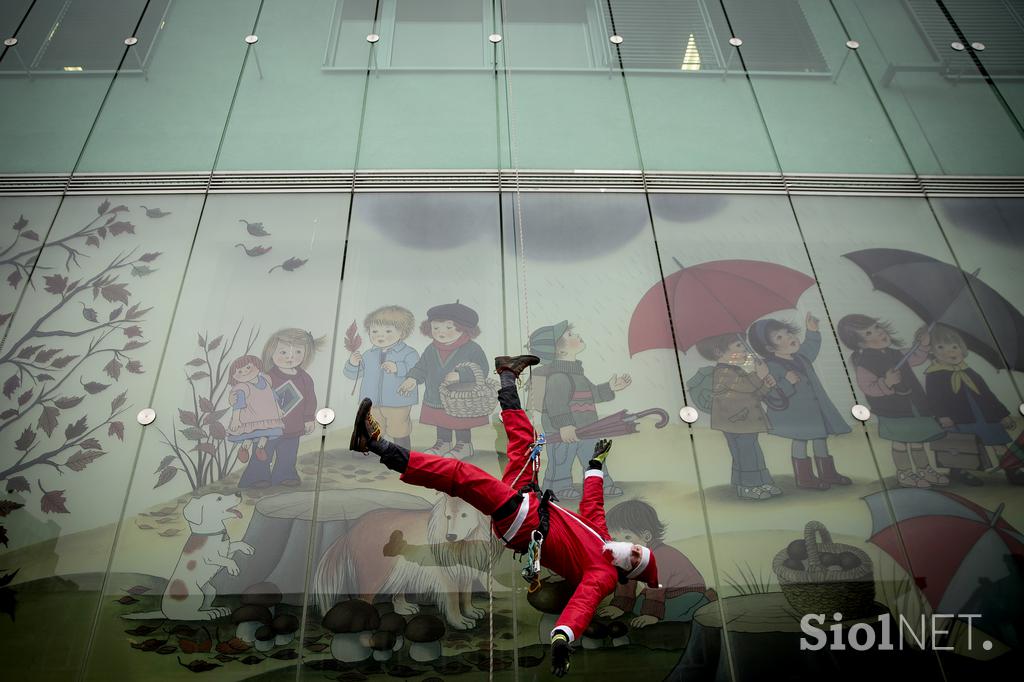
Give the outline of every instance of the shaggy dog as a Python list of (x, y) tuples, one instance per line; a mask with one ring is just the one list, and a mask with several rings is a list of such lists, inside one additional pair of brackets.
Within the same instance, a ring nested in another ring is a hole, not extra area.
[[(442, 494), (430, 511), (382, 509), (366, 513), (353, 523), (348, 533), (337, 540), (325, 551), (316, 568), (314, 587), (321, 613), (325, 613), (346, 594), (372, 601), (379, 595), (389, 596), (397, 613), (408, 615), (416, 613), (419, 607), (407, 601), (406, 594), (415, 594), (435, 605), (452, 629), (471, 629), (485, 612), (471, 604), (473, 582), (486, 575), (489, 567), (501, 551), (500, 545), (493, 541), (488, 519), (464, 501)], [(432, 562), (415, 563), (402, 556), (384, 556), (383, 547), (387, 538), (398, 531), (410, 544), (430, 546)]]
[(238, 575), (240, 569), (231, 557), (238, 552), (253, 556), (254, 548), (245, 542), (230, 542), (224, 522), (232, 518), (243, 518), (236, 506), (241, 502), (241, 495), (211, 493), (190, 500), (183, 509), (182, 513), (191, 531), (165, 590), (159, 611), (126, 614), (121, 617), (129, 619), (211, 620), (231, 614), (229, 608), (211, 606), (217, 592), (210, 581), (223, 568), (231, 575)]

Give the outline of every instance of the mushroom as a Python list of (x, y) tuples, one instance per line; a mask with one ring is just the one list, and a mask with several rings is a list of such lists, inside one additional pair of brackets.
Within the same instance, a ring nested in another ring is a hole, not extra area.
[(389, 631), (379, 630), (371, 637), (370, 643), (373, 650), (373, 659), (376, 661), (387, 661), (391, 659), (396, 640), (395, 634)]
[(550, 642), (550, 634), (558, 618), (571, 598), (573, 591), (571, 584), (563, 580), (553, 580), (547, 578), (540, 580), (540, 587), (536, 590), (527, 594), (528, 603), (543, 614), (538, 625), (538, 638), (541, 643), (546, 644)]
[(268, 607), (256, 605), (244, 605), (232, 612), (232, 623), (237, 625), (236, 632), (237, 638), (250, 644), (254, 642), (256, 631), (273, 619)]
[(623, 621), (612, 621), (608, 627), (608, 636), (612, 638), (612, 646), (615, 647), (630, 645), (630, 640), (628, 634), (629, 628)]
[(411, 643), (409, 654), (414, 661), (421, 662), (429, 662), (438, 659), (441, 654), (441, 647), (440, 640), (445, 634), (445, 624), (438, 618), (432, 615), (420, 614), (411, 619), (406, 627), (405, 636)]
[(261, 582), (252, 585), (245, 589), (241, 596), (241, 605), (253, 605), (266, 607), (274, 615), (275, 607), (282, 602), (282, 595), (279, 589), (275, 584), (268, 582)]
[(331, 653), (335, 659), (347, 663), (360, 662), (371, 656), (370, 639), (372, 632), (378, 628), (380, 620), (377, 612), (372, 605), (364, 601), (352, 599), (337, 604), (329, 610), (322, 620), (322, 627), (334, 633), (331, 644)]
[(604, 645), (604, 641), (609, 633), (609, 627), (600, 621), (594, 620), (587, 627), (581, 639), (581, 644), (584, 649), (599, 649)]
[(299, 622), (296, 616), (289, 614), (280, 614), (270, 623), (275, 635), (275, 645), (280, 646), (288, 644), (293, 640), (295, 633), (299, 628)]
[(379, 630), (393, 633), (395, 636), (395, 642), (393, 648), (394, 651), (399, 651), (404, 645), (405, 640), (404, 635), (407, 625), (404, 617), (400, 614), (393, 612), (381, 615), (380, 619)]
[(273, 627), (269, 625), (263, 625), (255, 632), (255, 650), (262, 652), (268, 651), (274, 647), (276, 636)]

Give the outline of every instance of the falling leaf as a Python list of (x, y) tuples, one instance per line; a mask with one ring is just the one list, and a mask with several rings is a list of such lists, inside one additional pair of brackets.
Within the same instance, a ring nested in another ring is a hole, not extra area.
[(27, 230), (21, 233), (21, 237), (34, 241), (39, 241), (39, 236), (35, 231), (31, 230)]
[(16, 502), (12, 500), (0, 500), (0, 517), (6, 517), (9, 513), (25, 506), (24, 504)]
[(160, 536), (167, 537), (171, 537), (176, 535), (180, 533), (182, 529), (174, 528), (170, 528), (164, 530), (159, 533)]
[(82, 401), (83, 397), (79, 396), (65, 396), (55, 400), (54, 403), (59, 409), (70, 409), (76, 406)]
[(127, 233), (134, 234), (134, 226), (132, 223), (123, 221), (118, 221), (110, 224), (108, 228), (111, 236), (117, 236), (123, 233)]
[(193, 412), (179, 409), (179, 419), (185, 426), (198, 426), (198, 416)]
[(167, 467), (161, 471), (156, 484), (154, 485), (154, 489), (159, 487), (167, 483), (174, 478), (179, 470), (175, 467)]
[(133, 595), (140, 595), (150, 591), (151, 588), (143, 585), (136, 585), (132, 587), (127, 589), (126, 592)]
[(18, 402), (19, 407), (23, 406), (28, 403), (31, 398), (33, 394), (33, 390), (31, 389), (19, 395)]
[(137, 360), (130, 360), (125, 367), (128, 372), (135, 374), (139, 374), (143, 373), (143, 368), (141, 362)]
[(261, 256), (271, 251), (273, 247), (267, 247), (259, 245), (251, 248), (241, 243), (234, 245), (237, 247), (241, 247), (248, 257), (256, 257)]
[(108, 429), (108, 436), (117, 437), (120, 441), (124, 442), (124, 426), (123, 422), (117, 421), (110, 422)]
[(16, 289), (21, 280), (22, 277), (19, 270), (15, 269), (7, 278), (6, 282), (7, 281), (11, 287)]
[(50, 366), (60, 369), (62, 369), (80, 356), (77, 355), (65, 355), (52, 361)]
[(30, 485), (25, 477), (21, 476), (17, 476), (7, 480), (7, 488), (8, 492), (30, 492)]
[(93, 395), (103, 391), (104, 390), (109, 387), (109, 384), (104, 384), (97, 382), (89, 382), (82, 384), (87, 393)]
[(21, 386), (21, 381), (19, 376), (16, 374), (8, 378), (3, 385), (3, 396), (10, 399), (15, 391)]
[(109, 361), (103, 368), (104, 372), (111, 378), (115, 380), (119, 378), (122, 367), (122, 364), (115, 358)]
[(104, 200), (97, 208), (97, 214), (101, 216), (105, 214), (109, 209), (111, 204), (109, 200)]
[(28, 220), (22, 215), (20, 215), (18, 220), (12, 225), (12, 230), (19, 231), (28, 225)]
[(139, 600), (129, 595), (125, 595), (118, 599), (117, 602), (123, 605), (129, 605), (137, 603)]
[(100, 247), (100, 241), (95, 235), (91, 235), (86, 238), (86, 245), (96, 247)]
[(162, 252), (152, 252), (150, 253), (146, 253), (140, 256), (139, 260), (143, 262), (151, 262), (155, 260), (160, 256)]
[(58, 425), (58, 418), (60, 411), (57, 407), (49, 405), (45, 405), (36, 425), (50, 437)]
[(144, 265), (138, 265), (136, 266), (132, 266), (131, 275), (137, 277), (143, 277), (153, 273), (157, 271), (157, 270)]
[(179, 664), (195, 673), (205, 672), (223, 666), (200, 659), (193, 660), (187, 664), (183, 664), (179, 656), (178, 659)]
[(209, 351), (213, 351), (219, 346), (223, 339), (223, 336), (219, 336), (208, 343), (207, 350)]
[(158, 626), (152, 626), (140, 625), (137, 627), (129, 630), (125, 630), (126, 633), (133, 636), (144, 636), (150, 634), (158, 629)]
[(166, 455), (160, 462), (157, 468), (153, 473), (157, 473), (162, 470), (169, 465), (175, 460), (175, 455)]
[(80, 451), (68, 458), (65, 464), (68, 468), (76, 472), (84, 470), (87, 465), (105, 453), (99, 449), (92, 451)]
[(131, 326), (127, 327), (122, 330), (125, 336), (129, 338), (133, 338), (138, 337), (142, 335), (142, 331), (140, 327), (136, 325)]
[(357, 352), (360, 347), (362, 342), (361, 336), (358, 333), (358, 329), (356, 321), (354, 319), (353, 321), (346, 330), (344, 343), (345, 349), (351, 353)]
[(52, 358), (62, 350), (57, 348), (56, 348), (52, 348), (41, 351), (36, 357), (36, 363), (44, 363), (49, 362), (51, 358)]
[(37, 480), (37, 487), (44, 493), (40, 500), (40, 504), (42, 512), (47, 513), (70, 513), (66, 506), (66, 499), (64, 495), (65, 490), (60, 490), (46, 491)]
[(111, 284), (102, 287), (100, 291), (104, 299), (110, 302), (120, 302), (128, 305), (129, 292), (124, 284)]
[(296, 257), (291, 257), (279, 265), (275, 266), (268, 270), (268, 274), (272, 273), (275, 269), (280, 268), (289, 272), (293, 271), (301, 267), (308, 262), (308, 259), (300, 259)]
[(14, 446), (16, 450), (26, 452), (36, 439), (36, 432), (30, 427), (26, 427), (19, 438), (15, 442)]
[(83, 416), (73, 424), (68, 425), (65, 430), (65, 436), (66, 440), (72, 440), (84, 434), (87, 429), (87, 418)]
[(126, 397), (126, 393), (125, 391), (112, 400), (111, 405), (111, 413), (115, 412), (125, 403)]
[(68, 283), (68, 278), (58, 274), (44, 276), (45, 288), (44, 286), (46, 292), (56, 295), (62, 295), (66, 288)]

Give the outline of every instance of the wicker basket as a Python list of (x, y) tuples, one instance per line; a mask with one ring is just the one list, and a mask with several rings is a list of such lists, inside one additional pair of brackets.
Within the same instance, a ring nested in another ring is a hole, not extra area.
[(491, 414), (497, 405), (497, 397), (498, 385), (496, 381), (485, 377), (481, 368), (474, 363), (466, 362), (455, 366), (454, 371), (463, 368), (468, 368), (474, 373), (474, 382), (442, 384), (439, 390), (441, 402), (445, 412), (452, 416), (460, 418), (471, 418), (487, 416)]
[[(824, 613), (829, 617), (836, 612), (842, 613), (844, 620), (864, 617), (874, 612), (875, 585), (871, 560), (862, 550), (849, 545), (833, 542), (828, 529), (819, 521), (809, 521), (805, 527), (804, 538), (807, 550), (807, 571), (800, 571), (783, 566), (789, 555), (786, 548), (777, 553), (773, 561), (773, 569), (777, 576), (784, 596), (789, 603), (799, 614)], [(821, 553), (851, 552), (861, 561), (860, 565), (851, 569), (832, 569), (821, 566)]]

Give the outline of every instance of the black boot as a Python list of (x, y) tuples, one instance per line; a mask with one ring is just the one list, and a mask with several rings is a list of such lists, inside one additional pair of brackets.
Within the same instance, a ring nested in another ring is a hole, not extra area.
[(369, 398), (364, 398), (359, 405), (355, 419), (349, 449), (355, 451), (365, 453), (371, 450), (371, 443), (381, 438), (381, 427), (371, 414), (372, 402)]
[(540, 358), (533, 355), (521, 355), (517, 356), (499, 356), (495, 357), (495, 371), (499, 374), (503, 372), (510, 372), (518, 377), (526, 368), (540, 363)]

